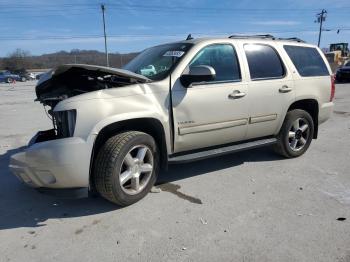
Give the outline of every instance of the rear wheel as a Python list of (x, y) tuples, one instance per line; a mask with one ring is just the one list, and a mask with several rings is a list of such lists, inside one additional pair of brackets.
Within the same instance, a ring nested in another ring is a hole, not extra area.
[(21, 80), (21, 82), (26, 82), (26, 78), (24, 77), (22, 77)]
[(8, 83), (12, 83), (13, 81), (13, 79), (11, 78), (7, 78), (6, 81)]
[(94, 171), (93, 175), (96, 189), (101, 196), (112, 202), (122, 206), (126, 206), (135, 203), (144, 197), (150, 190), (157, 178), (159, 162), (158, 150), (154, 139), (148, 134), (136, 131), (131, 131), (118, 134), (108, 139), (99, 151), (95, 160)]
[(305, 153), (310, 145), (313, 138), (314, 130), (314, 125), (313, 120), (309, 113), (303, 110), (297, 109), (288, 112), (285, 119), (278, 136), (278, 142), (275, 146), (275, 151), (280, 154), (288, 158), (298, 157)]

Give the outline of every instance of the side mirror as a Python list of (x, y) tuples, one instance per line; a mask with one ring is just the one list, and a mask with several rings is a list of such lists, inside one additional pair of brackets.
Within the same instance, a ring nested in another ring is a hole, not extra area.
[(188, 73), (184, 73), (180, 78), (180, 80), (183, 86), (187, 88), (190, 87), (192, 83), (205, 82), (214, 80), (216, 76), (216, 73), (214, 68), (210, 66), (204, 65), (198, 65), (200, 66), (195, 66), (187, 68)]

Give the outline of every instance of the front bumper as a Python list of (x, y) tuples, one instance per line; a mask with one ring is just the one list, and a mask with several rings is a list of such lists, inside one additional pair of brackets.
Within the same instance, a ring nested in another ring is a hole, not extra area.
[(53, 136), (53, 129), (46, 131), (42, 131), (32, 138), (28, 146), (24, 151), (11, 156), (9, 168), (11, 172), (28, 185), (35, 188), (51, 188), (55, 189), (62, 188), (81, 188), (89, 186), (89, 171), (92, 148), (91, 144), (79, 137), (75, 137), (56, 139)]

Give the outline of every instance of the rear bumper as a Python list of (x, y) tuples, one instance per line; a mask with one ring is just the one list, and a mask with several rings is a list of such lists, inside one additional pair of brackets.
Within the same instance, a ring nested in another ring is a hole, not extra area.
[(318, 123), (321, 124), (323, 123), (331, 117), (333, 111), (334, 105), (334, 103), (333, 102), (330, 102), (322, 104), (320, 108), (319, 107), (319, 112)]
[(77, 137), (73, 137), (60, 139), (54, 139), (52, 136), (53, 130), (39, 132), (32, 140), (24, 151), (11, 156), (9, 168), (11, 172), (21, 180), (30, 186), (36, 188), (50, 188), (54, 189), (63, 188), (81, 188), (89, 186), (89, 170), (92, 147), (89, 143), (82, 139)]

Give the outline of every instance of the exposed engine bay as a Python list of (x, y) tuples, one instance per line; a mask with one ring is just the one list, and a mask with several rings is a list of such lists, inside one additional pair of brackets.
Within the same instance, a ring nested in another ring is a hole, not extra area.
[(70, 64), (60, 66), (55, 69), (48, 72), (41, 77), (36, 87), (37, 102), (38, 101), (53, 108), (59, 102), (70, 97), (89, 92), (116, 87), (120, 87), (133, 84), (147, 82), (151, 80), (141, 75), (133, 73), (129, 71), (121, 69), (116, 69), (107, 67), (87, 65), (68, 65)]
[[(51, 139), (68, 137), (73, 136), (76, 118), (76, 110), (70, 110), (57, 112), (53, 112), (53, 109), (59, 102), (68, 98), (90, 92), (99, 90), (125, 86), (133, 84), (149, 82), (151, 80), (144, 76), (125, 70), (99, 66), (70, 64), (66, 65), (63, 65), (42, 75), (36, 87), (36, 93), (37, 97), (36, 101), (40, 101), (44, 106), (48, 106), (51, 108), (47, 111), (48, 117), (52, 120), (54, 128), (55, 136)], [(54, 132), (50, 131), (50, 136), (52, 136)]]

